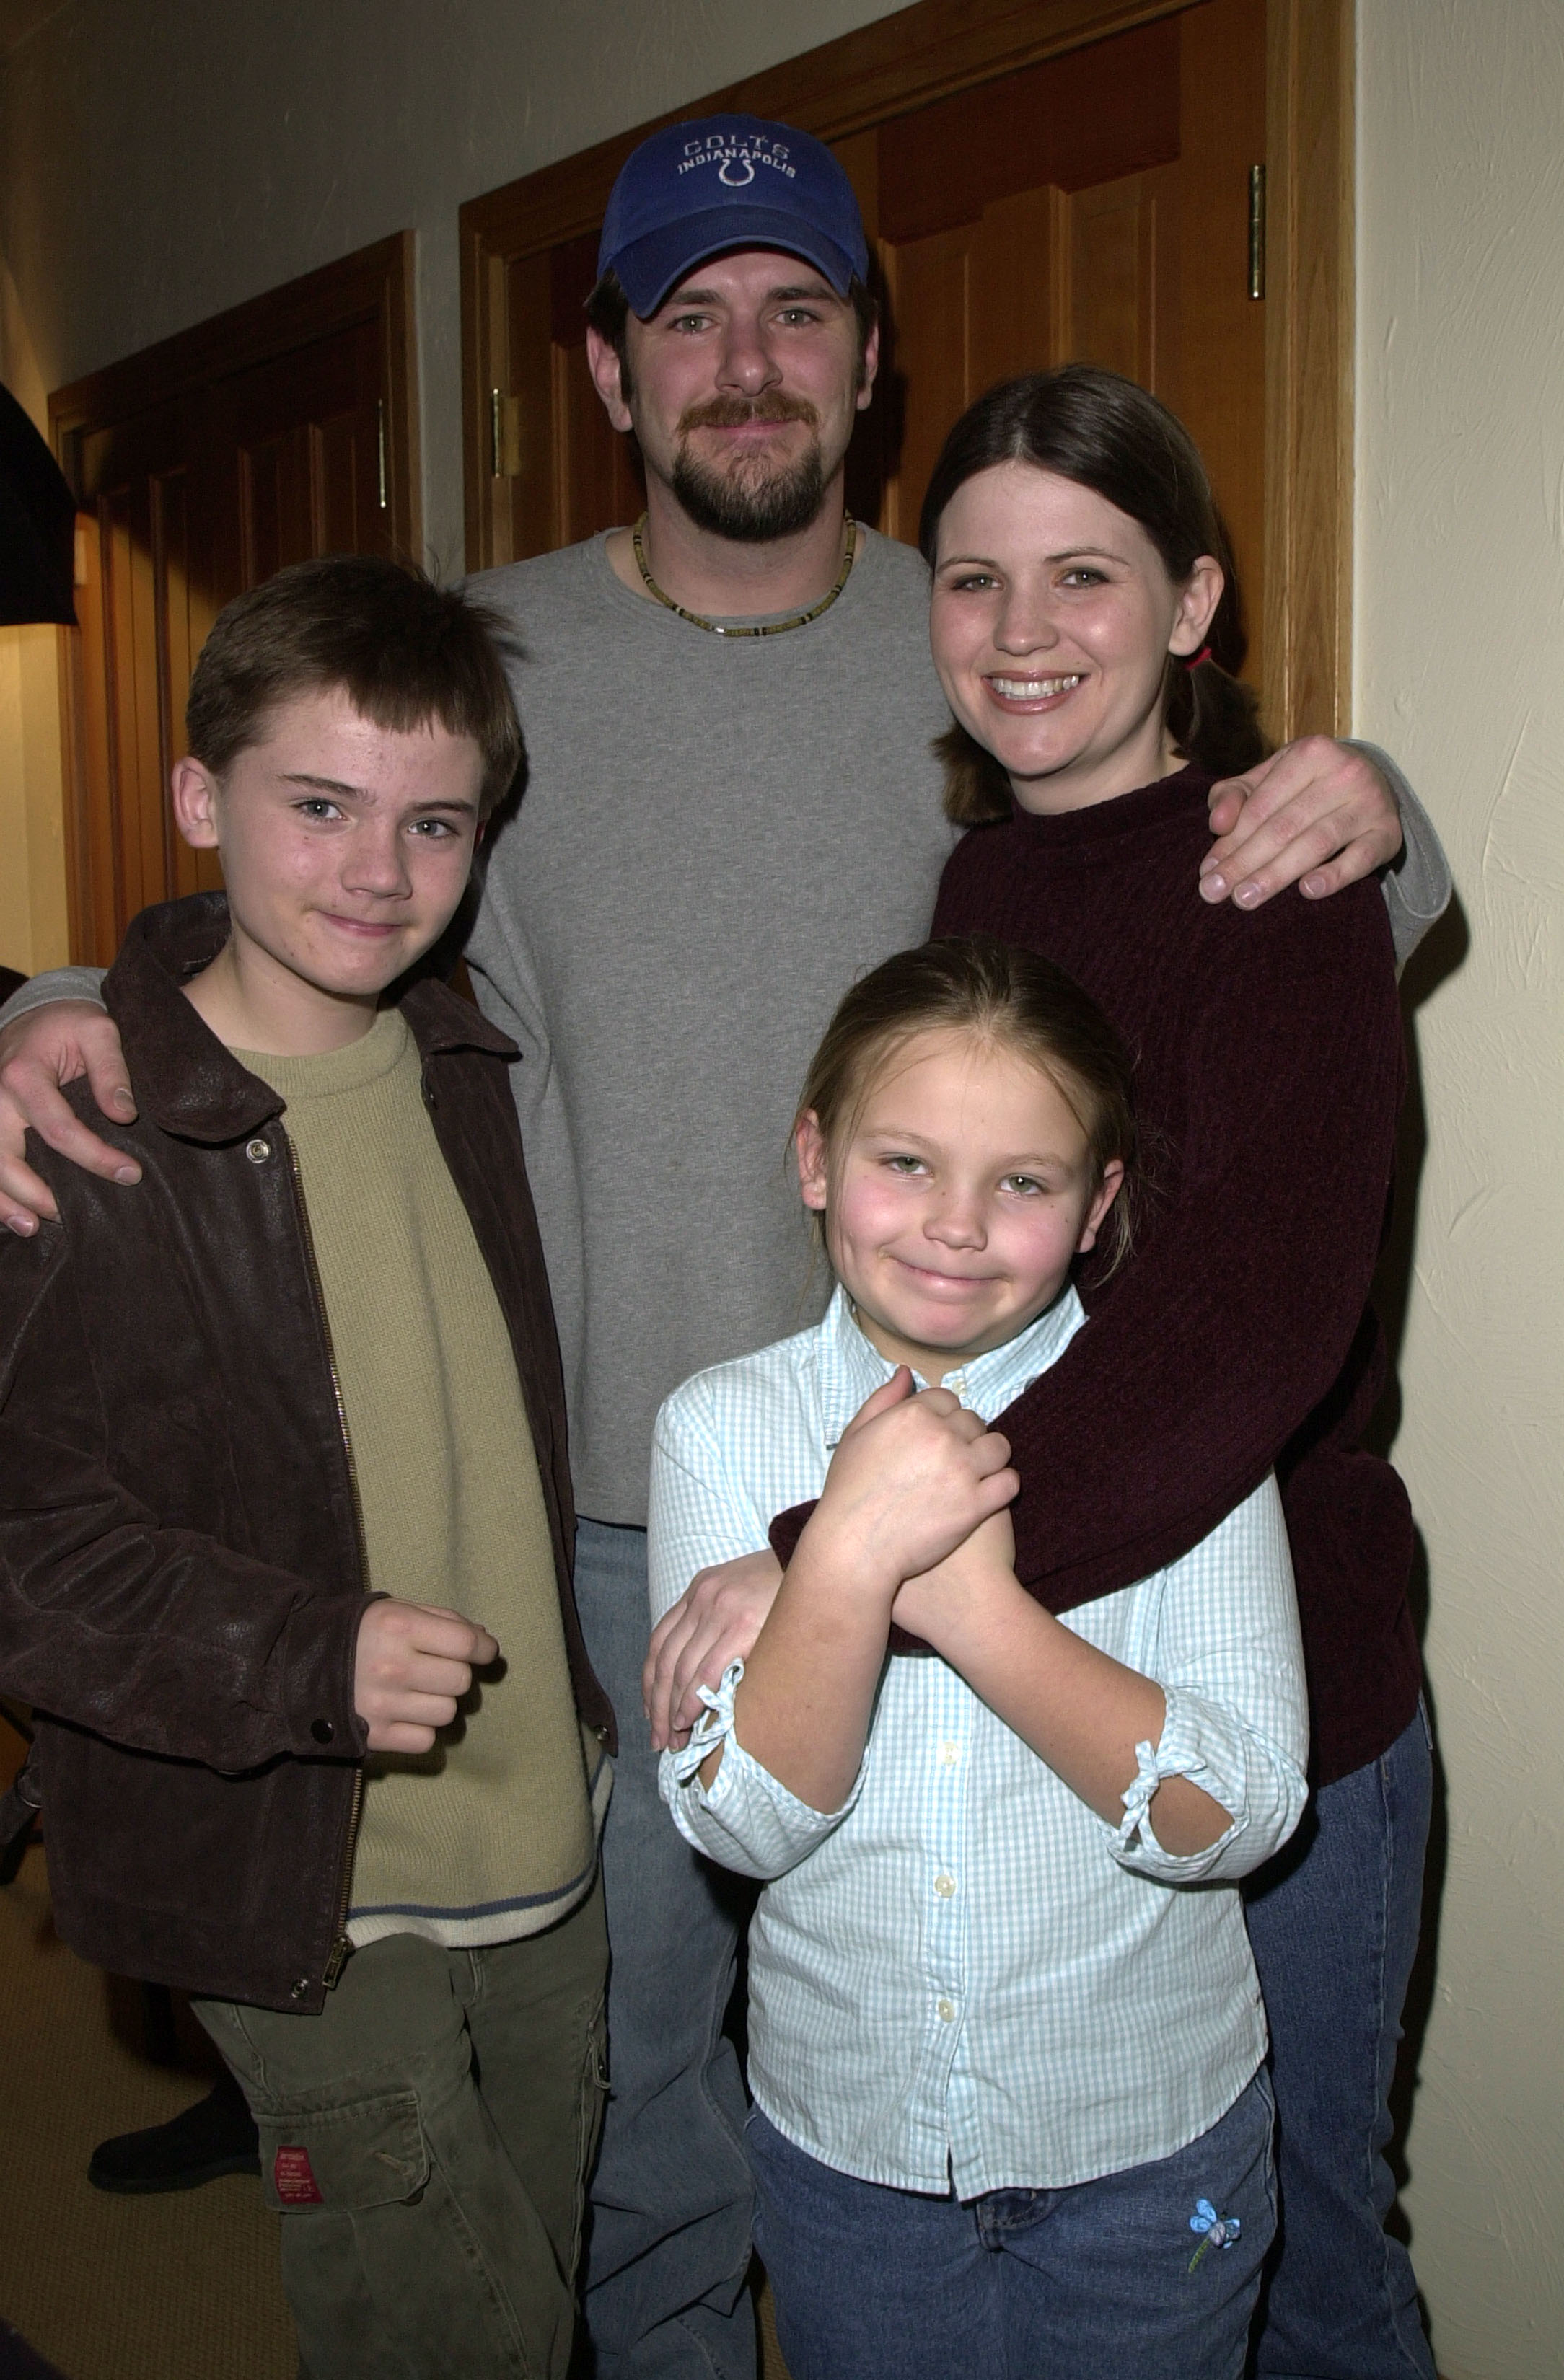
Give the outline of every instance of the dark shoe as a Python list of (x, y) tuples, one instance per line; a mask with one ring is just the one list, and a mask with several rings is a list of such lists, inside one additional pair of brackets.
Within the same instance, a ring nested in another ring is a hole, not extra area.
[(0, 2320), (0, 2380), (62, 2380), (62, 2376), (53, 2365), (45, 2362), (8, 2324)]
[(250, 2109), (237, 2083), (226, 2072), (207, 2097), (165, 2124), (104, 2141), (94, 2151), (88, 2168), (88, 2180), (102, 2191), (119, 2193), (166, 2192), (194, 2188), (225, 2175), (237, 2172), (260, 2174), (258, 2134)]

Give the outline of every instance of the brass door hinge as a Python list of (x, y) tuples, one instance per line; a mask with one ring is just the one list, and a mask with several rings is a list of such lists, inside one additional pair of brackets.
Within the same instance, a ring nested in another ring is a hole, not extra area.
[(1248, 297), (1253, 300), (1264, 299), (1265, 289), (1266, 199), (1266, 166), (1257, 163), (1250, 168), (1249, 190)]
[(507, 395), (495, 385), (491, 392), (490, 444), (490, 471), (493, 478), (513, 478), (519, 475), (521, 468), (521, 403), (519, 397)]

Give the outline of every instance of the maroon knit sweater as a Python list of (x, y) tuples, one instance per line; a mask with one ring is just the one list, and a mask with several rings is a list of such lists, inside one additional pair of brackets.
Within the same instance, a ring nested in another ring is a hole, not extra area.
[(1358, 1446), (1384, 1376), (1383, 1341), (1366, 1300), (1385, 1221), (1404, 1068), (1392, 945), (1382, 896), (1372, 880), (1315, 905), (1284, 892), (1253, 915), (1204, 903), (1194, 888), (1208, 839), (1205, 773), (1191, 769), (1125, 796), (1058, 817), (1026, 815), (968, 833), (947, 865), (933, 929), (940, 936), (984, 930), (1043, 953), (1075, 977), (1117, 1024), (1135, 1059), (1137, 1111), (1153, 1142), (1156, 1192), (1130, 1263), (1104, 1285), (1081, 1273), (1088, 1321), (1060, 1359), (996, 1424), (1010, 1439), (1022, 1487), (1014, 1507), (1019, 1577), (1051, 1610), (1063, 1611), (1131, 1584), (1187, 1552), (1275, 1466), (1281, 1483), (1297, 1581), (1312, 1703), (1314, 1780), (1324, 1785), (1377, 1757), (1412, 1718), (1422, 1674), (1406, 1598), (1412, 1532), (1405, 1490), (1393, 1469)]

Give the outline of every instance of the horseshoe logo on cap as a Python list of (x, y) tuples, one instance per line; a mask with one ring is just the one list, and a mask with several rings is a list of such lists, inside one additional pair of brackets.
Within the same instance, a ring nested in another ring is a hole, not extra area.
[[(748, 157), (728, 157), (724, 159), (719, 170), (719, 179), (725, 186), (736, 188), (745, 187), (753, 182), (755, 176), (754, 165)], [(729, 167), (736, 163), (741, 166), (741, 176), (736, 177), (730, 174)]]

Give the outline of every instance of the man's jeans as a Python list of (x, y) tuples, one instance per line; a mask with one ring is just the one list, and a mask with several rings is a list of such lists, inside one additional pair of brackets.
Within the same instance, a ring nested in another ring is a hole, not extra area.
[(409, 1935), (392, 1936), (353, 1954), (321, 2012), (293, 2014), (207, 1999), (194, 2009), (242, 2086), (258, 2122), (264, 2193), (281, 2214), (282, 2277), (299, 2334), (302, 2380), (564, 2380), (572, 2355), (577, 2259), (586, 2182), (603, 2097), (603, 1995), (605, 1947), (600, 1888), (581, 1907), (542, 1935), (470, 1951), (451, 1951)]
[(1281, 2228), (1277, 2256), (1267, 2281), (1254, 2368), (1268, 2380), (1434, 2380), (1435, 2366), (1420, 2321), (1413, 2272), (1405, 2248), (1383, 2229), (1396, 2190), (1384, 2153), (1392, 2132), (1388, 2106), (1403, 2001), (1417, 1943), (1431, 1797), (1431, 1742), (1423, 1709), (1385, 1755), (1317, 1793), (1293, 1843), (1252, 1880), (1246, 1915), (1272, 2034)]
[(903, 2192), (845, 2176), (806, 2155), (753, 2109), (747, 2134), (758, 2188), (757, 2241), (776, 2294), (778, 2337), (792, 2380), (1240, 2380), (1263, 2261), (1276, 2227), (1271, 2091), (1263, 2069), (1215, 2127), (1168, 2157), (1069, 2188), (1000, 2190), (969, 2203)]
[(581, 1520), (577, 1532), (575, 1591), (588, 1652), (617, 1713), (619, 1750), (603, 1849), (610, 1946), (608, 2015), (610, 2092), (591, 2200), (586, 2255), (586, 2317), (602, 2380), (753, 2380), (755, 2324), (748, 2290), (752, 2192), (741, 2140), (746, 2101), (736, 2052), (721, 2030), (734, 1979), (744, 1888), (687, 1846), (662, 1802), (640, 1687), (650, 1632), (645, 1532)]

